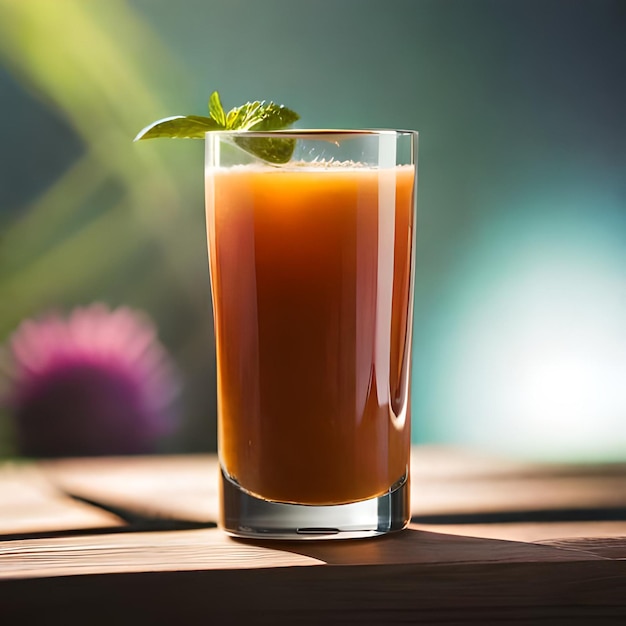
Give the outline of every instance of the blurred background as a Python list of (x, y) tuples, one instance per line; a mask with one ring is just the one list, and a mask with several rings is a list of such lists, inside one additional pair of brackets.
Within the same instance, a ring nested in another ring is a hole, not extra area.
[[(0, 344), (25, 320), (51, 309), (66, 310), (96, 302), (142, 310), (152, 319), (183, 383), (177, 427), (159, 442), (159, 451), (194, 452), (215, 449), (215, 369), (203, 207), (203, 145), (196, 141), (131, 143), (136, 133), (150, 121), (173, 114), (205, 114), (209, 92), (219, 90), (226, 108), (254, 99), (272, 99), (301, 113), (300, 127), (400, 127), (420, 130), (419, 220), (413, 388), (413, 442), (463, 444), (515, 455), (562, 460), (626, 459), (626, 2), (615, 0), (190, 0), (175, 3), (164, 0), (0, 0)], [(0, 452), (18, 454), (7, 411), (0, 415)]]

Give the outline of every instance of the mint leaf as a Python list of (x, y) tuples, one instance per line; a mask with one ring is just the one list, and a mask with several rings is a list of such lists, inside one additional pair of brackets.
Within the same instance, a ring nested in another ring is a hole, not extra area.
[(163, 137), (174, 138), (195, 138), (204, 139), (206, 132), (216, 130), (222, 129), (216, 121), (210, 117), (196, 116), (174, 116), (159, 120), (142, 129), (135, 138), (134, 141)]
[[(255, 101), (230, 110), (226, 120), (228, 129), (259, 131), (267, 131), (285, 129), (300, 118), (297, 114), (286, 107), (271, 102), (267, 103)], [(274, 164), (283, 164), (289, 161), (295, 148), (295, 138), (275, 138), (237, 137), (232, 140), (238, 146), (261, 159)]]
[(289, 127), (299, 119), (299, 115), (293, 111), (282, 105), (277, 105), (270, 101), (267, 105), (263, 105), (262, 110), (258, 111), (253, 122), (247, 129), (257, 131), (267, 131), (284, 129)]
[(222, 128), (226, 128), (226, 115), (223, 109), (220, 99), (219, 93), (215, 90), (211, 95), (209, 101), (209, 109), (210, 115)]
[(227, 129), (238, 130), (248, 130), (249, 126), (247, 123), (250, 116), (255, 114), (261, 105), (261, 102), (257, 101), (251, 103), (249, 102), (240, 107), (236, 107), (230, 110), (227, 115), (226, 123)]
[[(214, 91), (209, 98), (209, 117), (189, 115), (168, 117), (157, 121), (145, 128), (135, 137), (135, 141), (162, 137), (177, 138), (193, 138), (204, 139), (207, 132), (221, 130), (244, 131), (269, 131), (285, 129), (299, 119), (298, 114), (284, 106), (271, 102), (259, 101), (249, 102), (239, 107), (232, 108), (228, 113), (224, 112), (218, 91)], [(279, 164), (288, 162), (292, 155), (295, 147), (295, 138), (271, 138), (238, 136), (232, 139), (233, 143), (255, 156), (270, 163)]]
[(234, 143), (246, 151), (263, 160), (273, 164), (283, 164), (288, 162), (291, 158), (295, 148), (296, 140), (292, 138), (259, 138), (238, 136), (233, 139)]
[(226, 119), (226, 125), (227, 129), (238, 130), (252, 130), (263, 131), (278, 130), (286, 128), (299, 119), (299, 116), (293, 111), (282, 105), (278, 105), (273, 102), (267, 103), (260, 101), (246, 103), (240, 107), (233, 108), (229, 112)]

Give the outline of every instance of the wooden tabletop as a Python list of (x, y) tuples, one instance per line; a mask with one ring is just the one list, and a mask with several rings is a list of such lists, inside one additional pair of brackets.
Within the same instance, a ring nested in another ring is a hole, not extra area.
[(217, 463), (214, 456), (72, 459), (43, 463), (5, 463), (0, 469), (0, 624), (51, 623), (153, 623), (288, 624), (495, 624), (504, 622), (536, 624), (626, 624), (626, 464), (582, 465), (527, 464), (450, 448), (415, 448), (412, 461), (412, 523), (406, 531), (375, 539), (334, 541), (258, 542), (231, 539), (214, 526), (217, 512)]

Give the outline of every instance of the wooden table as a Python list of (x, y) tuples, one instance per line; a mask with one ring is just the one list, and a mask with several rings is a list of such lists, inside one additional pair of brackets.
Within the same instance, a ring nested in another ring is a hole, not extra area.
[(418, 448), (413, 451), (412, 488), (413, 522), (408, 530), (384, 538), (346, 541), (256, 542), (230, 539), (215, 527), (217, 503), (217, 464), (214, 456), (195, 456), (67, 460), (35, 464), (5, 463), (0, 470), (0, 624), (198, 623), (243, 624), (448, 624), (626, 624), (626, 465), (576, 466), (525, 464), (452, 449)]

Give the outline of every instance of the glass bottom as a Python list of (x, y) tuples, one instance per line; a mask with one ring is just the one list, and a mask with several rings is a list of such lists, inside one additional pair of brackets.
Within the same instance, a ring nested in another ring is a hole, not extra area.
[(242, 490), (222, 469), (220, 481), (221, 502), (220, 527), (229, 535), (243, 538), (295, 540), (344, 539), (373, 537), (401, 530), (409, 523), (410, 515), (408, 472), (383, 495), (359, 502), (336, 505), (304, 505), (280, 503), (257, 498)]

